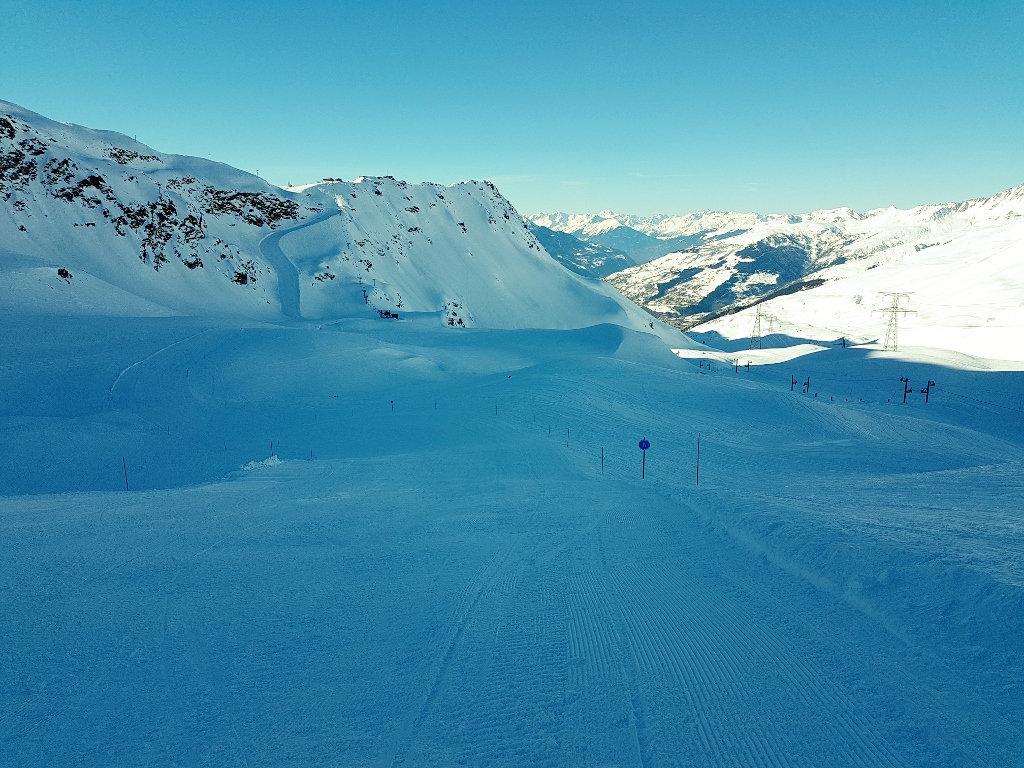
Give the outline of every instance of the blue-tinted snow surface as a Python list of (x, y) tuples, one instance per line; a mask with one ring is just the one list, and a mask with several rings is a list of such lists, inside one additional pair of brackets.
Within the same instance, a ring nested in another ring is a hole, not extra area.
[[(440, 332), (426, 322), (348, 322), (325, 326), (217, 325), (186, 318), (7, 318), (4, 327), (0, 429), (5, 447), (0, 497), (0, 766), (250, 765), (1010, 766), (1024, 755), (1023, 378), (872, 361), (855, 350), (836, 350), (748, 372), (678, 360), (656, 340), (609, 325), (575, 332)], [(900, 376), (939, 382), (927, 407), (921, 394), (889, 403)], [(789, 391), (790, 374), (813, 379), (812, 392)], [(636, 443), (650, 439), (644, 482)], [(694, 488), (697, 431), (701, 432), (700, 488)]]

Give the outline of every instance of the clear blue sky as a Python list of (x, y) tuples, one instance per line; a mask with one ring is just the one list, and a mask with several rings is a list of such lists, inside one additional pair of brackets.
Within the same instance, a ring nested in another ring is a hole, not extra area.
[(984, 195), (1024, 182), (1024, 1), (1009, 2), (580, 2), (195, 2), (0, 0), (0, 96), (55, 119), (132, 134), (159, 150), (214, 157), (282, 184), (374, 173), (449, 183), (470, 178), (491, 178), (523, 213), (556, 210), (684, 213), (698, 208), (791, 212), (845, 205), (858, 209), (946, 201)]

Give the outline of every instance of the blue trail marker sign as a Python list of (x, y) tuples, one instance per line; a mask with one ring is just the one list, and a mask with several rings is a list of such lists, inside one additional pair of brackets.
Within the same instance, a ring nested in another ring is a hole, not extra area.
[(643, 451), (642, 462), (642, 480), (645, 476), (645, 468), (646, 450), (650, 448), (650, 443), (645, 437), (639, 442), (638, 447)]

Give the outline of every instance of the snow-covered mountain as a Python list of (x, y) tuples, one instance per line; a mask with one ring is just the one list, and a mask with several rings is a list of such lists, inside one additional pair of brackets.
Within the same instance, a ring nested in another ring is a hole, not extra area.
[(574, 328), (609, 322), (676, 336), (604, 283), (571, 274), (548, 255), (510, 203), (488, 182), (470, 181), (455, 185), (411, 184), (388, 177), (363, 177), (350, 182), (330, 179), (308, 186), (280, 189), (250, 174), (214, 161), (159, 152), (120, 134), (54, 122), (13, 104), (0, 101), (0, 302), (30, 310), (97, 313), (212, 314), (262, 319), (365, 317), (427, 313), (449, 326)]
[[(607, 237), (612, 233), (626, 231), (671, 242), (683, 236), (700, 240), (686, 248), (605, 278), (628, 297), (681, 328), (690, 328), (769, 298), (796, 293), (893, 262), (927, 265), (939, 257), (925, 250), (951, 243), (949, 253), (973, 254), (959, 268), (969, 270), (971, 257), (982, 262), (991, 242), (1019, 243), (1015, 227), (1024, 217), (1024, 185), (986, 198), (946, 204), (920, 206), (909, 210), (877, 209), (863, 214), (844, 208), (794, 215), (771, 215), (704, 212), (678, 216), (630, 217), (605, 212), (595, 216), (539, 215), (530, 218), (582, 237)], [(913, 290), (914, 279), (908, 275), (909, 286), (880, 285), (878, 290)], [(948, 287), (955, 292), (957, 279), (951, 276)], [(994, 232), (1005, 232), (1007, 237), (991, 236)]]
[(278, 280), (272, 268), (260, 257), (259, 243), (268, 233), (294, 225), (325, 210), (310, 198), (282, 192), (252, 175), (209, 160), (160, 153), (121, 134), (56, 123), (16, 106), (0, 102), (0, 247), (4, 252), (3, 273), (14, 294), (8, 300), (83, 307), (102, 312), (106, 306), (147, 303), (157, 312), (244, 314), (269, 318), (277, 313)]

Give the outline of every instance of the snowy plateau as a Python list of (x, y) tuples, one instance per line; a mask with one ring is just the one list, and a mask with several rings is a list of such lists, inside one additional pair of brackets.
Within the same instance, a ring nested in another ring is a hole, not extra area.
[[(491, 183), (411, 184), (381, 176), (282, 188), (217, 162), (162, 153), (121, 135), (56, 122), (0, 101), (0, 438), (0, 766), (921, 766), (1024, 766), (1024, 372), (1019, 189), (983, 201), (902, 211), (780, 217), (695, 214), (696, 222), (524, 220)], [(674, 324), (730, 279), (736, 288), (690, 337), (624, 298), (613, 285)], [(912, 292), (897, 351), (881, 349), (886, 326), (878, 291)], [(793, 272), (781, 251), (765, 256), (761, 277), (741, 266), (773, 241), (797, 243)], [(823, 282), (771, 298), (765, 290), (814, 279)], [(610, 262), (639, 264), (599, 281)], [(760, 316), (761, 349), (747, 338)]]

